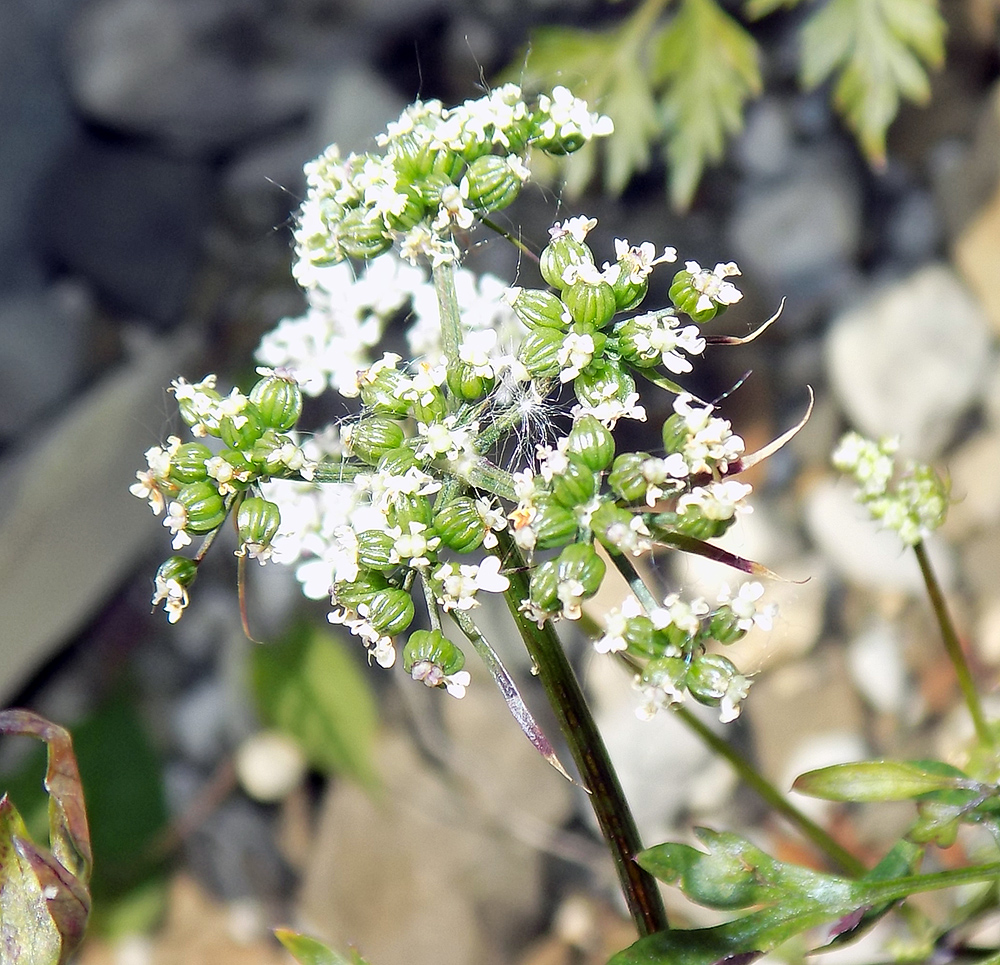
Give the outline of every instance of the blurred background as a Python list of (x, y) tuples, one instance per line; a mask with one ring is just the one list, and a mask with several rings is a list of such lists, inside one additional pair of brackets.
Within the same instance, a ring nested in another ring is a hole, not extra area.
[[(232, 547), (216, 546), (178, 626), (149, 611), (153, 573), (169, 551), (163, 528), (128, 490), (145, 452), (175, 428), (169, 380), (212, 373), (248, 389), (259, 337), (305, 304), (290, 275), (292, 218), (304, 190), (301, 166), (332, 142), (360, 151), (415, 97), (453, 103), (477, 96), (504, 71), (517, 78), (532, 31), (547, 25), (610, 30), (637, 5), (567, 0), (5, 0), (0, 19), (0, 703), (30, 707), (73, 729), (88, 797), (96, 856), (94, 921), (80, 963), (285, 963), (269, 928), (288, 923), (365, 952), (374, 964), (599, 962), (632, 939), (583, 796), (536, 757), (482, 673), (461, 703), (364, 664), (360, 648), (325, 631), (324, 608), (303, 601), (291, 573), (254, 567), (247, 593), (257, 646), (241, 633)], [(683, 213), (670, 206), (661, 151), (615, 195), (594, 179), (581, 197), (552, 186), (529, 188), (509, 217), (539, 247), (551, 222), (583, 212), (600, 218), (592, 242), (602, 261), (616, 236), (678, 247), (681, 260), (739, 262), (745, 299), (711, 330), (743, 335), (786, 301), (781, 321), (750, 347), (712, 353), (691, 388), (714, 398), (754, 371), (723, 407), (752, 450), (797, 422), (814, 388), (817, 404), (807, 429), (754, 476), (756, 510), (726, 544), (781, 574), (775, 632), (741, 641), (737, 664), (758, 675), (742, 720), (726, 731), (780, 787), (805, 768), (866, 756), (940, 754), (958, 761), (968, 727), (911, 560), (871, 530), (827, 468), (829, 449), (848, 424), (872, 434), (901, 433), (905, 452), (948, 467), (957, 504), (934, 550), (981, 685), (992, 690), (1000, 663), (1000, 113), (997, 5), (993, 0), (944, 0), (948, 52), (926, 107), (905, 106), (890, 131), (886, 165), (870, 168), (831, 107), (828, 87), (804, 93), (798, 82), (800, 29), (810, 4), (747, 25), (759, 44), (765, 89)], [(809, 854), (677, 721), (636, 722), (630, 682), (569, 637), (648, 843), (687, 834), (692, 822), (747, 829), (786, 858)], [(867, 861), (907, 823), (908, 810), (823, 807), (812, 812)], [(42, 808), (38, 751), (24, 738), (0, 742), (0, 785), (36, 823)], [(513, 283), (519, 259), (506, 241), (481, 233), (466, 266)], [(718, 580), (690, 561), (659, 560), (665, 580)], [(554, 730), (514, 648), (508, 654), (541, 721)], [(588, 97), (583, 76), (547, 77)]]

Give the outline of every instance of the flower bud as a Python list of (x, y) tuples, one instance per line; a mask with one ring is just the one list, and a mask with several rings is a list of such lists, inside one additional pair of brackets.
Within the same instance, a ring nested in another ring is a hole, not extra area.
[(568, 328), (570, 317), (566, 307), (560, 299), (552, 293), (544, 290), (517, 288), (517, 293), (510, 303), (515, 314), (531, 329), (542, 328), (552, 328), (564, 331)]
[(368, 602), (367, 621), (378, 631), (388, 636), (392, 636), (406, 629), (412, 621), (414, 614), (414, 604), (409, 593), (399, 588), (389, 587), (375, 592)]
[(162, 582), (173, 581), (185, 588), (190, 586), (194, 581), (197, 575), (198, 565), (194, 560), (178, 555), (173, 555), (163, 562), (158, 569), (155, 578), (158, 583)]
[(645, 500), (649, 484), (643, 473), (643, 465), (650, 457), (648, 453), (642, 452), (620, 454), (614, 461), (611, 471), (608, 476), (608, 482), (614, 492), (624, 501), (630, 503), (639, 503)]
[(637, 282), (633, 281), (630, 271), (621, 270), (611, 285), (614, 293), (617, 311), (628, 311), (638, 306), (646, 296), (648, 289), (648, 280), (644, 277)]
[(604, 501), (593, 513), (590, 520), (590, 527), (596, 538), (613, 554), (621, 554), (630, 543), (634, 541), (633, 514), (609, 501)]
[(387, 516), (390, 525), (399, 527), (405, 532), (409, 532), (410, 523), (418, 523), (428, 526), (432, 523), (433, 513), (430, 501), (427, 497), (415, 494), (400, 493), (396, 496), (388, 511)]
[(641, 683), (648, 687), (655, 687), (681, 698), (685, 687), (689, 666), (686, 660), (681, 657), (658, 657), (648, 662), (641, 675)]
[(620, 354), (630, 365), (641, 368), (656, 366), (661, 360), (661, 351), (653, 346), (649, 337), (653, 329), (650, 323), (651, 315), (647, 314), (633, 317), (615, 325), (614, 333), (617, 337)]
[(274, 503), (260, 497), (250, 496), (242, 500), (237, 515), (237, 528), (241, 544), (252, 544), (258, 546), (268, 546), (280, 527), (280, 516), (279, 507)]
[(251, 390), (249, 398), (256, 407), (264, 427), (284, 431), (292, 429), (301, 415), (303, 402), (301, 389), (293, 379), (271, 375), (260, 379)]
[(586, 263), (594, 264), (593, 253), (585, 243), (579, 242), (570, 236), (566, 235), (552, 241), (541, 251), (539, 268), (544, 280), (553, 287), (562, 290), (566, 285), (563, 279), (563, 274), (568, 266)]
[(212, 452), (206, 445), (196, 442), (191, 442), (180, 445), (170, 458), (169, 480), (182, 485), (207, 479), (206, 462), (213, 456)]
[(478, 400), (491, 391), (496, 382), (495, 377), (479, 375), (472, 366), (465, 362), (459, 361), (448, 368), (447, 383), (449, 388), (455, 396), (465, 401), (470, 402)]
[(533, 378), (547, 378), (557, 375), (560, 370), (559, 354), (565, 338), (560, 330), (552, 328), (539, 328), (530, 332), (522, 342), (517, 356)]
[(380, 456), (377, 465), (377, 472), (394, 476), (403, 475), (411, 468), (417, 466), (419, 462), (413, 450), (406, 445), (388, 450)]
[(562, 292), (562, 298), (574, 320), (587, 331), (592, 331), (602, 327), (610, 322), (616, 310), (616, 302), (614, 292), (610, 284), (603, 280), (596, 283), (579, 278)]
[(717, 706), (725, 695), (730, 683), (739, 672), (735, 665), (727, 658), (719, 654), (707, 653), (694, 658), (691, 663), (687, 677), (687, 686), (693, 697), (701, 703), (711, 706)]
[(356, 208), (345, 213), (337, 226), (338, 240), (343, 251), (347, 256), (361, 260), (370, 260), (389, 249), (393, 241), (387, 233), (380, 217), (373, 217), (367, 208)]
[(221, 437), (227, 446), (236, 449), (245, 450), (251, 448), (264, 432), (265, 426), (256, 407), (252, 402), (248, 402), (238, 414), (233, 416), (226, 416), (220, 420), (219, 429)]
[(654, 659), (663, 657), (668, 643), (657, 630), (650, 619), (643, 614), (628, 618), (623, 635), (628, 651), (634, 655), (646, 658)]
[(713, 301), (710, 307), (703, 307), (700, 311), (697, 307), (699, 300), (703, 299), (703, 293), (694, 287), (692, 273), (686, 270), (681, 270), (676, 273), (669, 290), (669, 297), (676, 308), (686, 314), (694, 321), (700, 324), (708, 321), (725, 311), (728, 306), (724, 304)]
[(224, 502), (217, 489), (209, 483), (204, 481), (187, 484), (178, 492), (176, 499), (185, 507), (187, 514), (186, 530), (198, 534), (207, 533), (215, 529), (223, 523), (227, 514)]
[(564, 471), (554, 476), (551, 483), (551, 492), (557, 502), (569, 509), (573, 509), (588, 502), (595, 495), (597, 482), (594, 472), (578, 457), (569, 454)]
[(461, 184), (463, 196), (467, 199), (470, 208), (484, 212), (492, 212), (509, 206), (517, 197), (522, 187), (522, 179), (505, 158), (497, 155), (489, 154), (477, 158), (470, 163)]
[(415, 630), (410, 636), (403, 650), (404, 671), (411, 673), (415, 665), (421, 662), (427, 662), (440, 668), (444, 675), (454, 674), (463, 668), (465, 662), (464, 653), (438, 630)]
[(336, 583), (333, 588), (333, 599), (336, 604), (356, 610), (359, 605), (368, 603), (378, 591), (388, 587), (388, 583), (382, 573), (361, 568), (356, 579), (352, 582), (341, 581)]
[(568, 438), (567, 453), (576, 456), (595, 473), (603, 471), (614, 457), (615, 445), (611, 432), (593, 415), (585, 414), (575, 421)]
[(739, 626), (740, 619), (729, 605), (723, 605), (712, 614), (707, 633), (708, 637), (724, 645), (731, 644), (746, 635), (746, 631)]
[(536, 511), (530, 525), (536, 536), (535, 549), (546, 549), (564, 545), (574, 539), (579, 527), (575, 514), (550, 497), (540, 496), (534, 503)]
[(606, 572), (606, 565), (590, 543), (576, 543), (565, 547), (557, 559), (559, 581), (576, 580), (583, 586), (583, 597), (591, 597), (599, 590)]
[(342, 438), (353, 454), (368, 464), (375, 465), (383, 454), (401, 446), (405, 438), (404, 430), (399, 422), (385, 415), (372, 415), (363, 418), (356, 423), (345, 427)]
[(357, 559), (360, 565), (373, 570), (386, 571), (393, 569), (396, 565), (391, 559), (395, 542), (391, 536), (381, 530), (366, 530), (358, 533)]
[(635, 392), (635, 382), (620, 361), (607, 357), (595, 359), (574, 381), (574, 389), (578, 399), (585, 404), (597, 406), (611, 398), (623, 402)]
[(370, 378), (366, 376), (360, 378), (360, 395), (363, 402), (379, 414), (405, 416), (410, 411), (410, 402), (400, 398), (399, 393), (406, 387), (408, 380), (404, 373), (393, 367), (383, 366)]
[(468, 553), (480, 546), (485, 538), (485, 525), (473, 499), (469, 497), (461, 496), (450, 501), (434, 515), (433, 528), (444, 545), (460, 554)]

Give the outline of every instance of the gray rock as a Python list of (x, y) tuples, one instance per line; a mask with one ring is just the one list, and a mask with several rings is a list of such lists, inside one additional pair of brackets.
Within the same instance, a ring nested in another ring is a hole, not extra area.
[(875, 437), (899, 435), (904, 454), (927, 460), (937, 455), (953, 434), (959, 418), (983, 393), (990, 362), (990, 335), (983, 311), (946, 265), (931, 265), (869, 297), (835, 321), (827, 338), (826, 361), (829, 378), (839, 402), (853, 424), (862, 432)]
[(744, 129), (733, 145), (734, 156), (747, 176), (763, 179), (769, 179), (779, 176), (787, 171), (792, 162), (793, 145), (791, 123), (787, 106), (774, 97), (764, 97), (753, 105), (748, 112)]
[(804, 155), (781, 182), (753, 187), (736, 206), (728, 232), (731, 250), (745, 272), (752, 272), (785, 289), (790, 285), (806, 290), (816, 288), (826, 276), (854, 260), (860, 241), (860, 199), (858, 186), (839, 151)]
[(851, 641), (847, 653), (848, 666), (855, 685), (864, 698), (879, 712), (898, 714), (904, 710), (907, 701), (915, 699), (908, 687), (907, 672), (898, 628), (893, 624), (881, 621), (869, 627)]
[(107, 143), (82, 132), (53, 175), (40, 210), (38, 231), (49, 257), (63, 268), (86, 279), (113, 308), (163, 323), (175, 321), (186, 305), (198, 257), (201, 232), (210, 212), (211, 172), (204, 162), (166, 158), (131, 145)]
[(51, 287), (17, 292), (0, 298), (0, 439), (10, 439), (28, 431), (36, 420), (52, 412), (61, 405), (80, 384), (85, 363), (85, 347), (90, 324), (90, 306), (86, 293), (79, 285), (67, 280)]
[(263, 54), (254, 47), (265, 11), (248, 4), (191, 3), (186, 0), (90, 0), (79, 14), (67, 36), (66, 69), (75, 98), (86, 116), (114, 129), (167, 139), (176, 150), (199, 153), (219, 150), (260, 131), (289, 121), (309, 109), (310, 97), (296, 70), (263, 63)]

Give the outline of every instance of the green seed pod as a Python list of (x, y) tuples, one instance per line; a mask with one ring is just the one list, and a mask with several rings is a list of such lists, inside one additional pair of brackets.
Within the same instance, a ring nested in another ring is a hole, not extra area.
[(391, 247), (392, 241), (380, 217), (372, 217), (369, 208), (357, 208), (345, 213), (336, 228), (337, 238), (344, 253), (349, 257), (364, 260), (372, 259), (385, 252)]
[(629, 652), (637, 656), (653, 659), (663, 657), (667, 646), (667, 642), (654, 626), (651, 620), (643, 614), (628, 618), (623, 636)]
[(387, 636), (392, 636), (405, 630), (413, 620), (414, 612), (414, 605), (410, 594), (401, 588), (389, 587), (375, 592), (368, 603), (367, 620), (375, 629)]
[(412, 672), (414, 665), (424, 662), (431, 663), (440, 668), (445, 675), (452, 675), (463, 668), (465, 662), (464, 653), (438, 630), (415, 630), (410, 636), (403, 650), (403, 669), (408, 673)]
[(559, 581), (575, 580), (580, 582), (584, 589), (584, 596), (591, 597), (599, 590), (606, 572), (606, 565), (597, 553), (592, 545), (587, 543), (575, 543), (564, 548), (557, 559)]
[(355, 610), (361, 604), (367, 604), (377, 592), (388, 587), (388, 583), (382, 573), (361, 568), (355, 581), (351, 582), (342, 581), (335, 584), (333, 588), (333, 599), (336, 604)]
[(377, 466), (378, 472), (395, 476), (404, 475), (410, 469), (420, 464), (413, 450), (405, 445), (386, 451), (379, 459)]
[[(223, 448), (217, 455), (223, 459), (233, 468), (234, 473), (242, 475), (247, 474), (252, 475), (255, 471), (254, 466), (245, 453), (240, 450), (229, 448)], [(229, 484), (237, 487), (241, 485), (241, 481), (237, 479), (232, 479)], [(255, 444), (254, 451), (261, 445), (263, 440), (267, 437), (267, 433)], [(249, 483), (248, 479), (243, 484)]]
[[(180, 415), (185, 424), (191, 427), (202, 423), (202, 417), (196, 410), (194, 406), (194, 400), (180, 397), (177, 402)], [(221, 401), (221, 394), (213, 388), (199, 385), (196, 391), (201, 395), (206, 396), (213, 401)], [(210, 435), (218, 436), (218, 429), (206, 426)]]
[(222, 439), (228, 447), (243, 450), (250, 449), (263, 433), (265, 427), (258, 411), (252, 402), (248, 402), (237, 416), (227, 416), (220, 420), (219, 428)]
[(495, 377), (488, 377), (476, 374), (472, 366), (459, 360), (457, 363), (449, 367), (447, 375), (447, 384), (453, 394), (464, 401), (471, 402), (478, 400), (490, 392), (496, 383)]
[(650, 457), (648, 453), (637, 452), (635, 453), (623, 453), (616, 458), (608, 477), (608, 482), (614, 492), (624, 501), (630, 503), (639, 503), (645, 501), (649, 483), (642, 471), (643, 465)]
[(567, 452), (576, 456), (595, 473), (603, 471), (609, 464), (614, 456), (615, 444), (611, 433), (594, 415), (586, 414), (576, 419), (568, 437)]
[(405, 438), (404, 430), (400, 423), (386, 415), (371, 415), (363, 418), (347, 428), (342, 437), (353, 454), (363, 461), (374, 466), (386, 452), (401, 446)]
[(531, 329), (544, 328), (558, 329), (564, 331), (568, 329), (571, 317), (562, 301), (553, 293), (537, 289), (526, 289), (520, 288), (511, 302), (511, 307), (517, 316)]
[(692, 284), (693, 277), (689, 271), (681, 270), (676, 273), (669, 290), (669, 297), (676, 308), (686, 314), (694, 321), (700, 324), (708, 321), (726, 310), (726, 305), (714, 302), (710, 307), (698, 310), (696, 306), (702, 295)]
[(358, 563), (367, 568), (378, 571), (389, 571), (397, 565), (390, 560), (395, 542), (391, 536), (381, 530), (366, 530), (357, 534), (358, 546)]
[(531, 527), (536, 535), (535, 548), (546, 549), (564, 545), (575, 539), (579, 527), (575, 514), (549, 497), (541, 496), (535, 500), (536, 515), (531, 519)]
[(259, 497), (252, 496), (242, 499), (237, 515), (237, 526), (240, 544), (250, 543), (265, 546), (269, 544), (280, 527), (280, 512), (277, 504)]
[[(290, 437), (279, 433), (274, 429), (266, 429), (249, 452), (249, 459), (253, 465), (262, 471), (266, 470), (267, 463), (273, 452), (287, 442), (291, 441)], [(224, 452), (236, 452), (240, 450), (224, 450)]]
[(560, 370), (558, 356), (564, 340), (563, 334), (560, 330), (551, 328), (539, 328), (530, 332), (522, 342), (517, 356), (533, 378), (546, 378), (556, 376)]
[(443, 393), (438, 387), (434, 386), (420, 393), (416, 400), (411, 399), (408, 403), (408, 413), (417, 421), (429, 425), (443, 418), (447, 411), (447, 401)]
[(194, 581), (197, 575), (198, 565), (194, 560), (179, 555), (175, 555), (170, 557), (161, 564), (156, 573), (156, 579), (157, 583), (169, 581), (173, 581), (184, 587), (190, 586)]
[(403, 136), (394, 141), (391, 149), (394, 165), (402, 180), (409, 182), (432, 175), (442, 175), (453, 181), (465, 165), (465, 161), (461, 155), (445, 147), (434, 147), (429, 140), (421, 143), (414, 136)]
[(551, 286), (561, 291), (567, 286), (563, 279), (563, 274), (570, 265), (577, 265), (585, 263), (594, 264), (593, 254), (588, 246), (567, 235), (550, 242), (541, 252), (539, 268), (543, 278)]
[(701, 703), (711, 706), (717, 706), (725, 695), (730, 683), (739, 672), (735, 665), (727, 658), (719, 654), (707, 653), (694, 658), (691, 663), (687, 677), (687, 686), (693, 697)]
[(728, 519), (720, 520), (709, 519), (700, 513), (696, 507), (688, 506), (683, 514), (672, 512), (661, 513), (652, 518), (650, 525), (654, 533), (660, 531), (670, 534), (676, 533), (702, 540), (717, 538), (725, 533), (735, 521), (735, 516)]
[(441, 173), (431, 173), (416, 182), (414, 186), (427, 207), (436, 210), (440, 204), (442, 191), (453, 186), (453, 178)]
[(575, 456), (568, 454), (566, 467), (564, 471), (554, 476), (550, 485), (552, 494), (557, 502), (569, 509), (573, 509), (586, 503), (594, 496), (597, 486), (597, 480), (594, 473), (582, 460)]
[(641, 682), (647, 686), (662, 688), (669, 693), (682, 694), (686, 684), (687, 675), (689, 667), (686, 660), (680, 657), (658, 657), (648, 662), (641, 675)]
[(430, 501), (427, 497), (419, 495), (402, 493), (397, 495), (387, 514), (387, 518), (391, 526), (397, 526), (405, 532), (409, 532), (409, 524), (413, 521), (428, 526), (432, 523), (433, 513)]
[(655, 366), (661, 361), (661, 352), (650, 344), (649, 337), (652, 331), (650, 323), (651, 315), (647, 314), (633, 317), (616, 324), (614, 331), (618, 341), (618, 349), (623, 359), (633, 366), (643, 368)]
[(614, 292), (610, 284), (603, 280), (595, 283), (580, 278), (562, 292), (562, 298), (576, 323), (583, 327), (584, 331), (593, 331), (602, 327), (610, 322), (616, 310), (616, 304)]
[(620, 555), (622, 551), (622, 546), (634, 535), (631, 526), (634, 515), (610, 501), (604, 501), (591, 516), (590, 527), (596, 538), (614, 555)]
[(406, 199), (403, 208), (398, 212), (386, 214), (385, 218), (387, 227), (395, 231), (407, 231), (421, 221), (425, 214), (426, 208), (421, 194), (412, 186), (408, 184), (402, 185), (397, 184), (396, 191), (404, 195)]
[(463, 196), (467, 199), (468, 206), (474, 210), (485, 212), (492, 212), (509, 206), (517, 197), (522, 187), (522, 180), (503, 156), (487, 154), (475, 158), (469, 165), (461, 184)]
[(362, 376), (360, 380), (360, 395), (363, 402), (378, 414), (405, 416), (410, 411), (410, 403), (399, 397), (399, 393), (405, 389), (408, 383), (406, 375), (395, 368), (385, 367), (379, 369), (370, 381)]
[(624, 270), (619, 272), (612, 286), (614, 292), (617, 311), (628, 311), (638, 306), (646, 296), (648, 288), (648, 282), (646, 278), (642, 278), (639, 282), (632, 282), (630, 273)]
[(556, 612), (562, 607), (558, 596), (559, 568), (556, 561), (550, 560), (538, 566), (532, 574), (529, 584), (529, 598), (536, 606), (545, 611), (552, 613)]
[(578, 399), (585, 404), (596, 406), (610, 399), (614, 399), (623, 402), (635, 392), (635, 382), (619, 360), (607, 357), (594, 359), (580, 374), (574, 381), (574, 390)]
[(469, 497), (462, 496), (453, 499), (434, 514), (433, 527), (443, 544), (454, 551), (464, 554), (472, 551), (481, 545), (485, 536), (485, 525), (473, 499)]
[(170, 458), (169, 481), (183, 485), (189, 483), (207, 480), (206, 462), (212, 457), (213, 453), (206, 445), (196, 442), (182, 444)]
[(197, 534), (207, 533), (217, 528), (224, 522), (227, 514), (223, 499), (216, 488), (208, 482), (194, 482), (183, 487), (176, 496), (177, 500), (185, 506), (187, 513), (186, 529)]
[(726, 645), (733, 643), (745, 636), (747, 631), (739, 627), (739, 619), (730, 606), (722, 605), (712, 614), (707, 633), (708, 637)]
[(682, 452), (691, 439), (691, 432), (683, 416), (678, 413), (672, 413), (664, 422), (662, 428), (662, 437), (666, 454), (669, 455), (676, 452)]
[(293, 428), (301, 415), (303, 403), (301, 389), (294, 380), (277, 376), (266, 376), (257, 382), (250, 392), (250, 400), (256, 406), (264, 427), (285, 431)]

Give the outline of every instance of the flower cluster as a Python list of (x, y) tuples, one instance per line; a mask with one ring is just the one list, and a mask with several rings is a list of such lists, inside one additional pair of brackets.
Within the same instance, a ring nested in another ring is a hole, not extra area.
[(943, 523), (947, 512), (949, 497), (949, 486), (930, 466), (908, 461), (894, 485), (896, 473), (895, 454), (898, 448), (898, 439), (883, 439), (877, 442), (865, 438), (855, 432), (849, 432), (841, 438), (832, 456), (833, 465), (839, 470), (852, 475), (858, 486), (857, 499), (865, 505), (873, 518), (886, 528), (896, 531), (905, 544), (914, 545), (922, 541)]
[[(611, 127), (562, 87), (530, 106), (510, 84), (451, 110), (436, 102), (415, 104), (377, 140), (381, 152), (342, 157), (334, 145), (306, 168), (309, 191), (298, 218), (295, 275), (307, 292), (308, 310), (263, 338), (256, 357), (270, 367), (249, 394), (218, 392), (215, 379), (173, 383), (178, 406), (196, 441), (152, 448), (134, 490), (164, 516), (177, 551), (201, 534), (206, 541), (196, 558), (171, 557), (156, 576), (155, 598), (174, 623), (188, 604), (188, 590), (207, 545), (230, 512), (235, 515), (240, 557), (293, 565), (307, 597), (331, 600), (330, 620), (361, 640), (372, 662), (391, 668), (401, 645), (403, 668), (415, 679), (461, 698), (470, 682), (462, 651), (441, 629), (449, 619), (480, 648), (486, 645), (471, 621), (485, 594), (511, 593), (510, 555), (525, 555), (527, 591), (511, 603), (540, 627), (560, 619), (577, 620), (603, 582), (608, 553), (622, 565), (660, 544), (718, 555), (703, 542), (721, 535), (747, 507), (750, 487), (734, 478), (744, 467), (744, 442), (714, 407), (679, 389), (670, 378), (688, 373), (708, 343), (699, 325), (739, 300), (733, 263), (708, 271), (691, 261), (669, 282), (670, 307), (642, 310), (654, 269), (677, 261), (676, 249), (614, 239), (614, 260), (599, 265), (588, 240), (596, 219), (576, 216), (553, 226), (538, 263), (546, 288), (509, 287), (458, 268), (458, 242), (474, 219), (509, 205), (526, 179), (529, 150), (566, 154)], [(629, 602), (597, 644), (605, 652), (626, 651), (645, 668), (639, 676), (647, 710), (688, 692), (734, 718), (748, 683), (731, 663), (707, 650), (708, 641), (730, 642), (769, 616), (757, 607), (758, 583), (709, 605), (672, 596), (643, 614)], [(613, 430), (620, 419), (646, 420), (636, 383), (637, 375), (675, 391), (673, 411), (662, 427), (663, 451), (617, 453)], [(301, 442), (294, 435), (304, 394), (317, 395), (331, 387), (351, 414)], [(547, 415), (561, 393), (572, 394), (570, 431), (559, 436)], [(410, 359), (381, 347), (388, 328), (405, 316)]]

